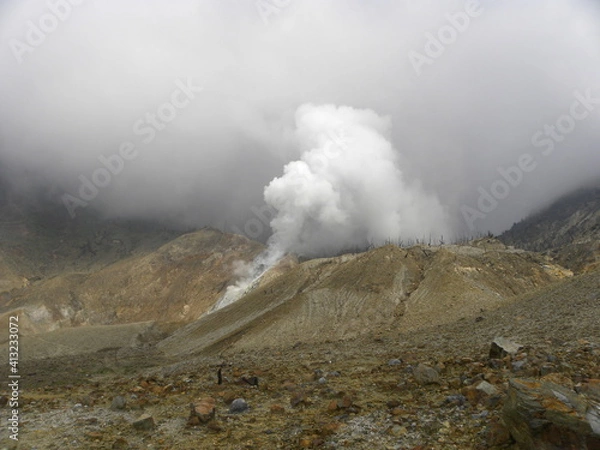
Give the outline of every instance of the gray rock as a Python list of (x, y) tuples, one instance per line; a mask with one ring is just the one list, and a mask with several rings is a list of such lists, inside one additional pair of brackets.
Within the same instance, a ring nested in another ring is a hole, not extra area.
[(503, 367), (504, 363), (501, 359), (490, 359), (488, 362), (489, 367), (493, 368), (494, 369), (500, 369)]
[(484, 393), (489, 396), (493, 396), (498, 394), (498, 389), (493, 385), (486, 381), (483, 381), (477, 385), (476, 389)]
[(141, 416), (132, 423), (133, 427), (138, 430), (147, 431), (151, 430), (155, 428), (155, 424), (154, 420), (152, 416), (148, 414), (144, 414)]
[(110, 409), (115, 410), (121, 410), (125, 409), (127, 402), (125, 398), (124, 397), (119, 395), (119, 396), (114, 397), (111, 404)]
[(524, 347), (522, 345), (514, 342), (502, 337), (496, 337), (493, 341), (490, 348), (489, 357), (492, 359), (501, 359), (507, 355), (514, 355)]
[(512, 370), (515, 371), (519, 371), (523, 369), (527, 363), (527, 359), (523, 359), (521, 360), (512, 362)]
[(503, 411), (503, 420), (514, 439), (523, 450), (589, 449), (600, 448), (600, 410), (597, 404), (582, 395), (577, 394), (569, 388), (549, 381), (513, 378), (509, 382), (509, 388)]
[(461, 406), (465, 404), (467, 400), (465, 396), (459, 394), (457, 395), (451, 395), (446, 397), (445, 402), (447, 404), (453, 404), (451, 405)]
[(540, 374), (541, 376), (545, 376), (551, 373), (556, 372), (556, 368), (551, 364), (545, 364), (540, 367)]
[(234, 400), (231, 404), (229, 409), (229, 413), (235, 414), (239, 413), (243, 413), (249, 409), (249, 406), (245, 400), (241, 398), (239, 398)]
[(392, 359), (388, 361), (388, 365), (391, 366), (401, 365), (402, 364), (402, 360), (398, 359)]
[(439, 375), (437, 371), (431, 367), (424, 364), (420, 364), (414, 369), (413, 374), (417, 383), (422, 385), (435, 384), (439, 384)]
[(486, 418), (489, 414), (489, 412), (488, 410), (484, 410), (480, 412), (475, 414), (473, 414), (471, 415), (473, 419), (482, 419)]

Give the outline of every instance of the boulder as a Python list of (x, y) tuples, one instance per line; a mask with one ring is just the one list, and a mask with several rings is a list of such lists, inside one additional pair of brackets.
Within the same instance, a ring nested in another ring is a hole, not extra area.
[(489, 357), (492, 359), (501, 359), (508, 355), (514, 355), (518, 353), (523, 347), (522, 345), (511, 341), (503, 337), (498, 337), (493, 340), (489, 353)]
[(570, 388), (547, 380), (519, 379), (515, 378), (509, 381), (509, 388), (503, 411), (503, 419), (511, 435), (523, 450), (557, 450), (561, 449), (594, 450), (600, 449), (600, 404), (587, 396), (578, 394)]

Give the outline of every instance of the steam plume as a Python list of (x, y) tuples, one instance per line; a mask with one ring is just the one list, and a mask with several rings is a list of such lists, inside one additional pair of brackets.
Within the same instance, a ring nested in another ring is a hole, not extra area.
[(331, 105), (317, 106), (308, 104), (300, 107), (296, 113), (296, 134), (302, 154), (299, 160), (288, 163), (284, 168), (284, 175), (273, 180), (265, 189), (265, 201), (278, 212), (271, 224), (274, 233), (269, 244), (283, 252), (293, 252), (305, 255), (331, 254), (355, 246), (378, 245), (389, 239), (416, 239), (431, 236), (438, 238), (450, 234), (447, 216), (435, 195), (427, 194), (417, 182), (407, 182), (399, 166), (400, 156), (390, 143), (390, 117), (379, 117), (375, 112)]

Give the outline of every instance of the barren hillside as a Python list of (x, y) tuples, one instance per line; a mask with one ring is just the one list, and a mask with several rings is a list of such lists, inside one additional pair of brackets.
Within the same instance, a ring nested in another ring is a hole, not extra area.
[(600, 262), (600, 187), (578, 191), (565, 197), (544, 210), (522, 221), (500, 236), (500, 240), (516, 247), (538, 252), (543, 252), (553, 257), (557, 263), (569, 268), (578, 272), (586, 271), (598, 266)]
[[(92, 271), (80, 272), (67, 272), (26, 284), (24, 288), (11, 290), (0, 306), (0, 313), (6, 314), (12, 311), (19, 311), (22, 317), (22, 333), (47, 331), (70, 326), (119, 324), (148, 321), (185, 323), (194, 320), (213, 306), (223, 293), (227, 285), (235, 279), (233, 272), (234, 261), (251, 260), (262, 250), (262, 245), (241, 236), (224, 234), (213, 230), (206, 229), (178, 237), (154, 251), (126, 257)], [(13, 284), (19, 284), (19, 279), (12, 276)]]
[(192, 353), (211, 348), (255, 349), (266, 346), (288, 346), (298, 342), (319, 342), (356, 337), (375, 328), (408, 331), (479, 315), (484, 311), (498, 307), (513, 297), (571, 276), (570, 272), (533, 253), (507, 248), (493, 239), (475, 241), (472, 245), (433, 247), (416, 246), (408, 249), (386, 246), (364, 253), (308, 261), (253, 291), (234, 304), (200, 319), (178, 331), (158, 346), (163, 350), (172, 354)]

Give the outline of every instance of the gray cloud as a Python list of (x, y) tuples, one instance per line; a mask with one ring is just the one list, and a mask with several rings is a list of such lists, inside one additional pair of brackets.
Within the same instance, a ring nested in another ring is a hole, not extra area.
[[(600, 14), (592, 1), (538, 0), (527, 2), (482, 0), (480, 16), (470, 17), (467, 27), (417, 74), (408, 56), (412, 50), (426, 56), (427, 32), (435, 36), (452, 21), (447, 15), (465, 11), (465, 2), (448, 0), (440, 2), (331, 0), (290, 1), (263, 20), (255, 2), (226, 1), (128, 2), (89, 0), (80, 3), (6, 0), (0, 7), (0, 160), (2, 174), (20, 189), (39, 189), (60, 203), (64, 192), (78, 197), (81, 180), (103, 167), (98, 158), (117, 154), (122, 143), (133, 142), (138, 153), (85, 207), (110, 216), (154, 218), (184, 225), (241, 227), (263, 203), (263, 190), (292, 161), (299, 160), (304, 152), (293, 119), (301, 104), (348, 106), (391, 118), (389, 138), (405, 181), (439, 200), (449, 216), (444, 227), (456, 234), (472, 233), (460, 207), (476, 208), (482, 189), (488, 191), (501, 177), (499, 170), (517, 165), (522, 154), (532, 154), (537, 165), (490, 211), (472, 221), (475, 230), (499, 232), (568, 191), (600, 177), (599, 127), (600, 104), (572, 129), (548, 156), (531, 142), (534, 135), (569, 112), (578, 92), (600, 97)], [(190, 79), (203, 88), (147, 145), (133, 127), (170, 100), (179, 81)], [(35, 36), (28, 21), (38, 28), (50, 5), (66, 5), (54, 31)], [(15, 51), (15, 40), (28, 45), (27, 32), (38, 38), (28, 51)]]

